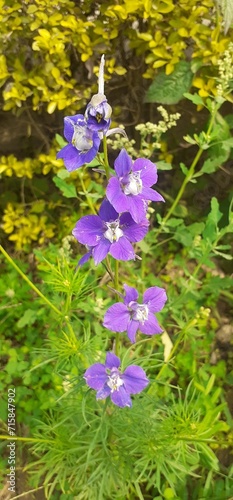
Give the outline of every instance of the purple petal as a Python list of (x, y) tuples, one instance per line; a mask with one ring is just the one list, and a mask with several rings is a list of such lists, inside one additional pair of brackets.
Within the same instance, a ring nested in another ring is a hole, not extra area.
[(136, 196), (130, 195), (126, 198), (128, 198), (128, 210), (130, 213), (133, 219), (136, 223), (140, 223), (144, 218), (145, 220), (146, 211), (146, 207), (144, 202), (140, 195)]
[(140, 325), (139, 321), (131, 320), (131, 321), (128, 325), (127, 329), (127, 333), (128, 337), (132, 343), (135, 343), (136, 339), (136, 334)]
[(159, 325), (158, 321), (157, 320), (153, 314), (149, 312), (148, 317), (148, 319), (143, 323), (145, 324), (140, 323), (139, 328), (139, 329), (143, 334), (150, 335), (159, 334), (163, 332), (163, 331)]
[(100, 207), (99, 211), (99, 215), (102, 220), (107, 222), (112, 221), (114, 221), (118, 219), (119, 215), (107, 199), (104, 199)]
[(58, 160), (59, 159), (62, 158), (68, 171), (72, 171), (78, 168), (77, 165), (79, 165), (79, 153), (78, 151), (72, 144), (68, 144), (59, 151), (56, 156)]
[(132, 402), (130, 397), (128, 393), (126, 391), (124, 387), (125, 386), (120, 386), (119, 389), (111, 393), (110, 396), (111, 399), (114, 404), (122, 408), (126, 406), (130, 407), (132, 406)]
[(125, 213), (120, 216), (121, 225), (123, 226), (124, 235), (128, 238), (129, 242), (137, 242), (142, 240), (147, 233), (148, 231), (149, 221), (146, 219), (144, 219), (139, 223), (134, 222), (130, 215), (131, 214)]
[(95, 265), (98, 265), (107, 255), (110, 249), (111, 245), (110, 240), (109, 242), (106, 238), (102, 238), (93, 250), (92, 254), (94, 259)]
[(104, 365), (100, 363), (96, 363), (87, 369), (85, 373), (84, 372), (84, 377), (88, 386), (96, 390), (101, 389), (106, 382), (107, 380), (107, 376), (106, 372), (105, 365)]
[(106, 368), (110, 369), (115, 368), (119, 368), (120, 364), (120, 360), (118, 356), (117, 357), (114, 353), (108, 352), (107, 351), (105, 364)]
[(105, 399), (110, 395), (111, 391), (110, 387), (107, 386), (107, 384), (105, 384), (104, 387), (103, 387), (99, 390), (98, 391), (96, 394), (96, 399)]
[(150, 312), (154, 312), (152, 313), (158, 312), (162, 310), (167, 300), (167, 297), (165, 289), (158, 287), (149, 287), (145, 292), (143, 296), (143, 303), (145, 303), (148, 305)]
[(122, 149), (115, 161), (114, 164), (114, 168), (116, 172), (118, 177), (123, 177), (127, 174), (132, 170), (132, 162), (131, 158), (127, 153), (125, 149)]
[(100, 143), (100, 138), (99, 141), (96, 141), (98, 145), (99, 146), (94, 146), (89, 150), (85, 153), (81, 152), (79, 156), (79, 164), (77, 168), (81, 167), (82, 165), (90, 163), (95, 157), (98, 151)]
[(133, 248), (131, 244), (126, 237), (122, 236), (117, 242), (112, 243), (110, 249), (109, 253), (113, 257), (118, 260), (126, 261), (135, 259), (135, 253)]
[(164, 198), (155, 190), (149, 187), (143, 187), (141, 194), (142, 196), (143, 194), (144, 199), (147, 200), (158, 202), (159, 201), (165, 202)]
[(85, 120), (83, 115), (81, 114), (76, 114), (78, 115), (70, 116), (66, 116), (64, 119), (64, 135), (67, 141), (70, 142), (71, 142), (73, 137), (74, 131), (74, 125), (76, 125), (79, 121), (81, 126), (82, 125), (85, 124)]
[(136, 289), (125, 284), (123, 285), (125, 292), (125, 294), (124, 303), (128, 305), (131, 301), (137, 301), (138, 297), (138, 293)]
[(108, 309), (106, 313), (104, 318), (103, 325), (107, 328), (112, 331), (118, 332), (122, 332), (126, 330), (127, 329), (127, 325), (130, 317), (130, 314), (127, 307), (122, 303), (115, 303)]
[(118, 213), (123, 212), (128, 210), (128, 198), (122, 191), (119, 180), (115, 177), (111, 177), (109, 181), (106, 191), (106, 195), (109, 201)]
[(140, 392), (148, 385), (149, 381), (144, 371), (141, 367), (134, 365), (127, 367), (126, 369), (122, 376), (122, 380), (124, 381), (124, 385), (127, 392), (127, 393), (132, 394), (136, 394)]
[(79, 260), (78, 265), (80, 267), (84, 265), (90, 258), (92, 255), (92, 250), (91, 250), (88, 252)]
[(147, 159), (142, 159), (140, 158), (135, 160), (133, 167), (133, 171), (141, 171), (140, 176), (141, 179), (144, 187), (150, 187), (157, 182), (157, 177), (158, 179), (157, 173), (157, 169), (155, 165), (149, 160)]
[(99, 216), (95, 215), (88, 215), (81, 218), (77, 223), (75, 227), (72, 232), (73, 235), (80, 243), (91, 246), (96, 246), (103, 234), (103, 224)]

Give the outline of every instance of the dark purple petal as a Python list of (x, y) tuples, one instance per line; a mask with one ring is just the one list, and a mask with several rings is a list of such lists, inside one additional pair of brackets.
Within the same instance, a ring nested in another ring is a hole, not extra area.
[(115, 303), (108, 309), (106, 313), (104, 318), (103, 325), (107, 328), (112, 331), (118, 332), (122, 332), (126, 330), (127, 329), (127, 325), (130, 317), (130, 314), (127, 307), (122, 303)]
[(118, 356), (117, 357), (114, 353), (108, 352), (107, 351), (105, 364), (106, 368), (110, 369), (115, 368), (119, 368), (120, 364), (120, 360)]
[(92, 250), (91, 250), (88, 252), (79, 260), (78, 265), (80, 267), (84, 265), (90, 258), (92, 255)]
[(71, 144), (68, 144), (58, 152), (56, 156), (58, 160), (59, 159), (62, 158), (68, 171), (72, 171), (78, 168), (77, 165), (79, 166), (79, 153), (77, 149)]
[(143, 187), (141, 194), (144, 198), (144, 199), (152, 201), (158, 202), (160, 201), (165, 202), (164, 198), (155, 190), (149, 187)]
[(135, 253), (133, 248), (131, 244), (126, 237), (122, 236), (117, 242), (112, 243), (110, 249), (109, 253), (113, 257), (118, 260), (126, 261), (135, 259)]
[(150, 187), (157, 182), (158, 177), (157, 174), (157, 170), (156, 166), (149, 160), (140, 158), (135, 160), (133, 167), (133, 171), (141, 171), (140, 176), (141, 179), (144, 187)]
[(143, 296), (143, 303), (147, 304), (149, 308), (150, 312), (154, 313), (162, 310), (167, 300), (167, 297), (165, 289), (158, 287), (149, 287), (145, 292)]
[(134, 365), (127, 367), (126, 369), (122, 376), (122, 380), (124, 381), (124, 386), (128, 394), (136, 394), (140, 392), (148, 385), (149, 381), (144, 371), (141, 367)]
[(127, 406), (130, 407), (132, 406), (132, 402), (130, 397), (126, 390), (125, 390), (124, 386), (120, 386), (119, 389), (111, 393), (110, 396), (111, 399), (114, 404), (122, 408)]
[(75, 125), (79, 122), (80, 125), (85, 125), (85, 120), (83, 115), (81, 114), (76, 114), (78, 115), (70, 116), (66, 116), (64, 119), (64, 135), (66, 139), (68, 142), (72, 142), (72, 140), (74, 132), (74, 125)]
[(137, 242), (142, 240), (147, 233), (148, 231), (149, 222), (147, 219), (143, 219), (139, 224), (135, 223), (131, 217), (131, 222), (129, 219), (130, 215), (126, 213), (125, 213), (120, 216), (121, 226), (123, 226), (124, 235), (127, 237), (130, 242)]
[(128, 198), (122, 191), (121, 186), (119, 181), (116, 177), (112, 177), (109, 181), (106, 191), (106, 195), (109, 201), (118, 213), (123, 212), (128, 210)]
[(137, 301), (138, 297), (138, 293), (136, 289), (125, 284), (123, 286), (125, 291), (125, 295), (124, 302), (127, 306), (130, 302), (134, 301)]
[(140, 325), (139, 321), (131, 320), (129, 324), (128, 325), (127, 330), (127, 334), (129, 338), (132, 343), (135, 343), (136, 339), (136, 334)]
[(79, 164), (77, 168), (81, 167), (82, 165), (90, 163), (95, 157), (98, 151), (100, 142), (100, 140), (99, 138), (98, 147), (93, 146), (91, 149), (84, 153), (85, 152), (80, 152), (79, 157)]
[(107, 380), (107, 376), (105, 367), (106, 366), (101, 363), (96, 363), (87, 369), (85, 373), (84, 372), (84, 377), (86, 381), (87, 385), (93, 389), (98, 390), (102, 388), (106, 382)]
[(111, 245), (110, 241), (103, 237), (95, 247), (92, 252), (93, 257), (94, 259), (95, 265), (98, 265), (107, 255), (110, 249)]
[(77, 223), (75, 227), (72, 232), (73, 235), (80, 243), (91, 246), (96, 246), (103, 234), (104, 229), (102, 221), (99, 216), (95, 215), (88, 215), (81, 218)]
[(144, 202), (140, 195), (136, 196), (130, 195), (126, 198), (128, 198), (128, 210), (130, 213), (133, 219), (136, 223), (140, 223), (144, 218), (145, 220), (146, 211), (146, 207)]
[(139, 325), (139, 329), (143, 334), (150, 335), (159, 334), (163, 332), (163, 331), (159, 325), (158, 321), (157, 320), (153, 314), (149, 312), (148, 317), (148, 319), (142, 325), (141, 321)]
[(118, 219), (119, 215), (107, 199), (104, 199), (100, 207), (99, 211), (99, 215), (102, 220), (107, 222), (112, 221), (114, 221)]
[(110, 395), (111, 391), (110, 387), (108, 387), (105, 383), (104, 387), (103, 387), (99, 390), (98, 391), (96, 394), (96, 399), (104, 399), (108, 397)]
[(122, 149), (115, 161), (114, 164), (114, 168), (116, 172), (118, 177), (123, 177), (127, 174), (132, 170), (132, 162), (131, 158), (127, 153), (125, 149)]

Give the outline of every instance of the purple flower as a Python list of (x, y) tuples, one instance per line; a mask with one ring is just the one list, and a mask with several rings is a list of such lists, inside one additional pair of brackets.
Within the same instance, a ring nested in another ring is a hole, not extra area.
[(164, 289), (159, 287), (151, 287), (146, 290), (143, 296), (143, 303), (139, 304), (137, 301), (138, 297), (138, 293), (135, 288), (124, 285), (125, 292), (124, 303), (115, 303), (108, 309), (105, 315), (103, 325), (110, 330), (116, 332), (120, 332), (127, 331), (127, 335), (133, 344), (135, 341), (137, 331), (140, 330), (143, 334), (152, 335), (160, 333), (163, 331), (160, 327), (157, 320), (153, 314), (162, 310), (167, 299), (166, 293)]
[(64, 135), (69, 143), (58, 152), (57, 158), (62, 158), (68, 171), (70, 172), (79, 168), (86, 163), (90, 163), (97, 154), (100, 144), (100, 140), (98, 132), (90, 129), (87, 124), (83, 115), (81, 114), (71, 116), (64, 117)]
[(106, 195), (108, 199), (115, 209), (117, 211), (128, 211), (131, 215), (135, 222), (140, 222), (145, 216), (147, 205), (146, 201), (164, 201), (164, 198), (150, 187), (157, 182), (157, 168), (150, 160), (141, 158), (137, 159), (133, 163), (131, 158), (123, 148), (115, 161), (114, 165), (116, 176), (110, 178), (107, 188)]
[(112, 112), (112, 108), (107, 102), (106, 95), (98, 93), (93, 96), (90, 102), (87, 106), (85, 113), (85, 117), (87, 122), (88, 127), (92, 130), (100, 132), (101, 131), (106, 133), (110, 126), (111, 121), (110, 119)]
[(86, 262), (91, 255), (93, 256), (96, 266), (106, 257), (108, 253), (117, 260), (127, 261), (136, 258), (135, 252), (131, 243), (141, 241), (147, 232), (149, 223), (146, 218), (141, 221), (140, 224), (136, 224), (129, 213), (124, 213), (119, 215), (107, 200), (103, 200), (98, 215), (88, 215), (81, 218), (77, 223), (72, 233), (77, 240), (81, 243), (88, 246), (89, 253), (81, 259), (82, 263)]
[(123, 374), (119, 372), (120, 360), (115, 354), (108, 352), (106, 356), (106, 360), (105, 364), (97, 363), (88, 368), (85, 373), (84, 377), (88, 386), (97, 391), (96, 399), (106, 399), (109, 395), (112, 402), (119, 407), (132, 406), (130, 395), (139, 393), (147, 386), (149, 382), (144, 371), (141, 367), (134, 365), (127, 367)]

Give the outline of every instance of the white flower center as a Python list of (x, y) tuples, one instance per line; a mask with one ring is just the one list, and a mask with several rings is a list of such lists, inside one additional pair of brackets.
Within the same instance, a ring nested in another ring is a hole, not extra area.
[(130, 174), (129, 175), (128, 179), (129, 179), (128, 183), (125, 185), (123, 189), (125, 194), (128, 195), (128, 194), (137, 195), (142, 192), (142, 181), (140, 178), (140, 172), (134, 172)]
[(121, 386), (123, 385), (123, 381), (118, 373), (114, 373), (108, 377), (107, 385), (110, 387), (111, 391), (111, 392), (118, 391), (120, 387)]
[(87, 136), (87, 132), (85, 128), (85, 126), (83, 126), (76, 124), (78, 125), (73, 125), (74, 127), (74, 131), (72, 139), (72, 145), (78, 150), (82, 152), (89, 151), (93, 144), (93, 141), (89, 138)]
[(118, 241), (123, 235), (123, 231), (120, 229), (119, 224), (120, 224), (119, 220), (118, 220), (111, 222), (107, 222), (105, 223), (107, 227), (107, 231), (105, 231), (104, 236), (107, 239), (112, 243)]
[(137, 306), (135, 310), (133, 315), (133, 319), (138, 321), (144, 324), (144, 323), (148, 318), (149, 310), (147, 305), (145, 304), (137, 304)]

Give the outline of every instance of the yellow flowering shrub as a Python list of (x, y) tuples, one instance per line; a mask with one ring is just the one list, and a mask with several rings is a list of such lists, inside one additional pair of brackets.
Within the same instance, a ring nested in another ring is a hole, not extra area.
[[(31, 244), (36, 241), (41, 245), (54, 236), (55, 225), (49, 222), (47, 216), (35, 213), (35, 206), (28, 210), (25, 210), (24, 207), (17, 204), (8, 203), (4, 212), (3, 219), (2, 228), (5, 233), (9, 235), (9, 240), (15, 243), (16, 250), (26, 250), (31, 247)], [(38, 208), (44, 210), (45, 206), (43, 201)]]
[[(17, 123), (25, 116), (26, 125), (22, 135), (29, 145), (21, 150), (21, 138), (17, 147), (10, 126), (7, 130), (10, 139), (0, 159), (0, 177), (4, 185), (4, 195), (0, 202), (3, 215), (1, 229), (15, 245), (17, 249), (28, 249), (32, 242), (41, 243), (54, 235), (54, 227), (46, 214), (33, 212), (33, 207), (39, 200), (47, 210), (48, 195), (53, 194), (55, 207), (60, 194), (51, 179), (63, 167), (63, 162), (56, 159), (56, 152), (59, 148), (53, 137), (61, 129), (63, 116), (82, 112), (91, 95), (96, 92), (98, 67), (101, 54), (106, 54), (105, 77), (109, 102), (114, 106), (114, 117), (118, 116), (120, 123), (124, 122), (122, 115), (122, 99), (128, 94), (128, 105), (123, 105), (123, 109), (134, 109), (130, 101), (136, 102), (137, 112), (131, 114), (140, 116), (146, 85), (145, 79), (152, 80), (163, 71), (168, 75), (173, 74), (178, 63), (187, 60), (192, 70), (193, 80), (192, 85), (204, 99), (217, 91), (215, 77), (218, 71), (218, 64), (232, 37), (229, 18), (224, 34), (225, 15), (214, 0), (120, 0), (116, 2), (103, 1), (99, 2), (63, 0), (15, 0), (0, 0), (1, 55), (0, 60), (1, 113)], [(159, 158), (168, 161), (172, 158), (163, 139)], [(60, 216), (69, 221), (71, 214), (67, 201)], [(73, 172), (67, 182), (76, 182), (78, 175)], [(38, 137), (35, 148), (29, 141)], [(8, 204), (7, 192), (14, 203)], [(50, 192), (51, 184), (56, 194)], [(56, 209), (50, 206), (50, 214)], [(86, 186), (90, 182), (85, 178)], [(139, 89), (135, 92), (134, 85)]]

